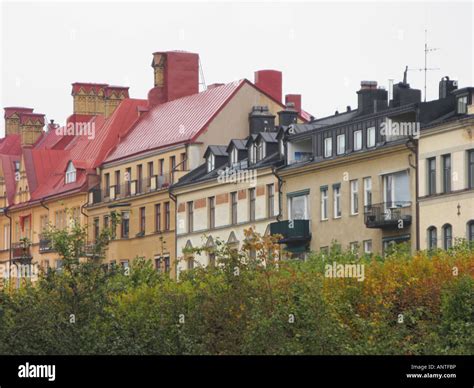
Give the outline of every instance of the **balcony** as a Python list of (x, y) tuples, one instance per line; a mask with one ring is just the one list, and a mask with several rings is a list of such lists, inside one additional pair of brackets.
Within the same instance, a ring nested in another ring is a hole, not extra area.
[(309, 220), (303, 220), (291, 220), (281, 221), (270, 223), (270, 233), (273, 235), (279, 234), (283, 237), (279, 241), (280, 244), (287, 244), (306, 243), (311, 240), (311, 234)]
[(20, 262), (30, 261), (32, 258), (30, 244), (23, 242), (19, 242), (15, 243), (12, 243), (12, 259), (16, 261), (22, 261)]
[(39, 252), (42, 253), (46, 253), (54, 251), (52, 245), (52, 240), (43, 235), (40, 235), (39, 238)]
[(367, 228), (390, 229), (402, 229), (412, 224), (411, 206), (411, 202), (397, 201), (399, 202), (393, 202), (374, 204), (365, 207), (365, 214), (364, 212), (365, 223)]
[(161, 190), (170, 186), (171, 182), (171, 175), (170, 173), (162, 175), (156, 175), (139, 180), (134, 180), (118, 185), (114, 185), (107, 188), (99, 187), (89, 191), (89, 204), (95, 204), (117, 200)]
[(95, 243), (90, 243), (85, 244), (83, 248), (83, 257), (92, 258), (96, 258), (103, 257), (103, 253)]

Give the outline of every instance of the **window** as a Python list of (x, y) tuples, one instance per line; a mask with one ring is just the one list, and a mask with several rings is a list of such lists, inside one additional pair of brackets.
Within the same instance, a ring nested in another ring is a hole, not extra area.
[(132, 179), (131, 168), (126, 168), (125, 176), (126, 186), (126, 195), (130, 195), (131, 193), (131, 181)]
[(231, 165), (234, 165), (238, 163), (238, 152), (237, 148), (233, 147), (230, 154), (231, 158)]
[(467, 96), (462, 96), (457, 99), (457, 113), (460, 114), (466, 114), (467, 112), (467, 107), (468, 101)]
[(324, 139), (324, 157), (331, 157), (332, 155), (332, 138), (330, 137)]
[(256, 162), (257, 158), (257, 148), (255, 144), (253, 142), (250, 146), (249, 159), (252, 164)]
[(165, 273), (169, 273), (170, 271), (170, 258), (169, 256), (165, 256), (164, 259), (164, 267)]
[(364, 253), (368, 254), (372, 253), (372, 240), (364, 240), (363, 243), (364, 249)]
[(170, 159), (170, 164), (171, 182), (172, 184), (174, 180), (174, 176), (173, 172), (175, 171), (176, 165), (176, 158), (175, 156), (171, 156)]
[(256, 154), (257, 152), (257, 159), (255, 160), (259, 161), (265, 158), (266, 148), (266, 142), (261, 139), (260, 139), (257, 145), (257, 149)]
[(428, 184), (428, 194), (431, 195), (436, 194), (436, 158), (429, 158), (428, 160), (427, 158)]
[(164, 227), (166, 231), (169, 231), (170, 229), (170, 204), (169, 202), (165, 202), (164, 206), (165, 208), (165, 223)]
[(208, 198), (209, 212), (209, 229), (211, 229), (215, 228), (215, 197), (210, 197)]
[(138, 164), (140, 165), (137, 165), (137, 185), (136, 187), (137, 193), (142, 193), (143, 185), (143, 181), (142, 183), (143, 177), (143, 169), (142, 164)]
[(353, 180), (350, 182), (351, 192), (351, 214), (354, 215), (358, 214), (359, 210), (358, 205), (359, 207), (358, 194), (358, 180)]
[(355, 242), (350, 242), (350, 249), (351, 253), (356, 254), (358, 253), (359, 249), (359, 244), (356, 240)]
[(255, 219), (255, 212), (256, 214), (255, 203), (256, 199), (255, 194), (255, 188), (250, 188), (249, 191), (249, 219), (250, 221), (254, 221)]
[(283, 156), (284, 156), (285, 152), (285, 147), (284, 143), (283, 138), (280, 138), (279, 141), (279, 147), (280, 155)]
[(337, 185), (333, 185), (333, 202), (334, 200), (333, 206), (334, 214), (334, 218), (340, 218), (341, 216), (341, 201), (340, 184), (335, 184)]
[(125, 270), (129, 268), (129, 261), (127, 260), (122, 260), (120, 263), (123, 269)]
[(357, 151), (362, 149), (362, 130), (358, 130), (354, 131), (354, 143), (353, 147), (354, 151)]
[(321, 188), (321, 220), (327, 220), (328, 218), (328, 190), (327, 186)]
[(65, 182), (66, 184), (75, 182), (76, 180), (76, 170), (72, 162), (69, 162), (68, 166), (66, 170), (65, 177)]
[(437, 247), (437, 231), (436, 227), (432, 226), (427, 229), (427, 245), (428, 249), (436, 249)]
[(108, 197), (110, 196), (110, 175), (111, 174), (108, 173), (104, 174), (105, 186), (105, 196)]
[(375, 140), (376, 136), (375, 130), (376, 131), (375, 127), (371, 127), (367, 129), (367, 146), (368, 148), (373, 147), (375, 147), (376, 139)]
[(364, 183), (364, 206), (371, 206), (372, 202), (372, 181), (371, 177), (367, 177), (363, 179)]
[(194, 232), (193, 231), (193, 202), (191, 201), (187, 203), (187, 215), (188, 233)]
[(209, 252), (208, 257), (208, 265), (212, 267), (214, 267), (216, 263), (216, 257), (214, 252)]
[(94, 218), (93, 223), (93, 234), (94, 242), (97, 242), (99, 238), (100, 233), (99, 218), (97, 217), (98, 218)]
[(207, 162), (207, 171), (210, 172), (214, 170), (215, 168), (215, 157), (213, 153), (211, 153), (208, 155)]
[(468, 161), (467, 169), (468, 177), (468, 188), (474, 188), (474, 150), (469, 150), (468, 153), (467, 157)]
[(292, 220), (309, 219), (308, 202), (308, 194), (300, 194), (298, 195), (290, 195), (288, 199), (289, 219)]
[(274, 184), (268, 184), (267, 187), (267, 217), (273, 217), (274, 215)]
[(144, 207), (140, 207), (139, 213), (140, 215), (140, 233), (145, 234), (146, 228), (146, 208)]
[(388, 208), (401, 207), (410, 205), (410, 195), (409, 176), (407, 171), (402, 171), (396, 173), (385, 175), (383, 176), (384, 192), (384, 201)]
[(194, 259), (195, 258), (191, 257), (187, 259), (187, 270), (192, 270), (194, 267)]
[(129, 236), (129, 221), (130, 213), (127, 211), (121, 213), (121, 237), (124, 238), (128, 238)]
[(151, 187), (151, 182), (154, 175), (154, 165), (152, 161), (150, 162), (148, 162), (148, 171), (147, 186), (150, 187)]
[(446, 250), (451, 248), (452, 246), (452, 226), (449, 224), (445, 224), (442, 229), (443, 233), (443, 248)]
[(103, 220), (104, 228), (107, 229), (110, 227), (110, 216), (108, 215), (104, 215)]
[(180, 162), (182, 171), (186, 171), (187, 169), (187, 164), (186, 153), (181, 153), (180, 156)]
[(467, 223), (467, 239), (471, 244), (474, 243), (474, 220), (472, 220)]
[(164, 159), (159, 159), (158, 168), (159, 168), (158, 171), (160, 176), (163, 176), (164, 174)]
[(161, 204), (155, 204), (155, 231), (157, 232), (161, 231)]
[(229, 195), (231, 195), (231, 224), (233, 225), (237, 224), (238, 220), (237, 213), (238, 207), (237, 196), (237, 192), (233, 192)]
[(345, 135), (343, 134), (337, 136), (337, 155), (341, 155), (345, 153)]
[(442, 156), (443, 176), (443, 192), (448, 194), (451, 190), (451, 156), (452, 155), (448, 154)]
[(120, 174), (120, 170), (116, 170), (115, 173), (115, 194), (117, 195), (121, 193), (121, 187)]

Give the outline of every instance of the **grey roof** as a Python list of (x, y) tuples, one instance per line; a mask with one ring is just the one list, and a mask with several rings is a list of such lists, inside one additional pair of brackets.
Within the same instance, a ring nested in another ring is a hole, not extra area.
[(277, 132), (261, 132), (256, 136), (263, 138), (264, 141), (268, 143), (276, 143), (277, 141)]
[(246, 150), (246, 139), (232, 139), (226, 149), (227, 153), (232, 145), (235, 146), (236, 149), (241, 150)]
[(228, 156), (227, 150), (227, 147), (222, 145), (209, 145), (207, 150), (205, 154), (208, 154), (210, 150), (215, 156)]

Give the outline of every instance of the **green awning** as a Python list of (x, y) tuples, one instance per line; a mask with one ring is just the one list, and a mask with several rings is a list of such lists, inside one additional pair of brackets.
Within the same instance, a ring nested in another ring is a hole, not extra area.
[(284, 249), (289, 252), (292, 253), (297, 254), (306, 252), (308, 249), (307, 244), (288, 244)]

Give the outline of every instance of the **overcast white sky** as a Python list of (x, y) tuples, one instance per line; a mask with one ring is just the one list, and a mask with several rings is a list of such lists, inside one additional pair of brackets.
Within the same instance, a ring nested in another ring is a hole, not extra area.
[[(380, 2), (314, 2), (296, 3), (276, 2), (254, 3), (230, 2), (222, 3), (56, 2), (1, 2), (1, 91), (0, 106), (28, 106), (62, 124), (72, 111), (71, 83), (78, 81), (106, 83), (129, 86), (131, 97), (146, 98), (147, 92), (153, 85), (152, 52), (178, 49), (200, 53), (206, 83), (227, 82), (243, 78), (253, 79), (253, 71), (270, 67), (283, 71), (283, 93), (302, 93), (303, 108), (317, 117), (333, 114), (336, 109), (343, 112), (347, 104), (356, 107), (356, 92), (362, 80), (375, 80), (388, 88), (388, 79), (401, 80), (405, 65), (414, 68), (422, 67), (424, 59), (424, 29), (428, 29), (429, 46), (441, 48), (429, 56), (429, 66), (441, 68), (428, 73), (428, 99), (437, 98), (439, 78), (446, 75), (459, 80), (460, 87), (474, 85), (473, 30), (473, 2)], [(412, 87), (423, 88), (423, 72), (409, 71), (408, 79)], [(0, 135), (4, 134), (4, 124), (2, 119)]]

